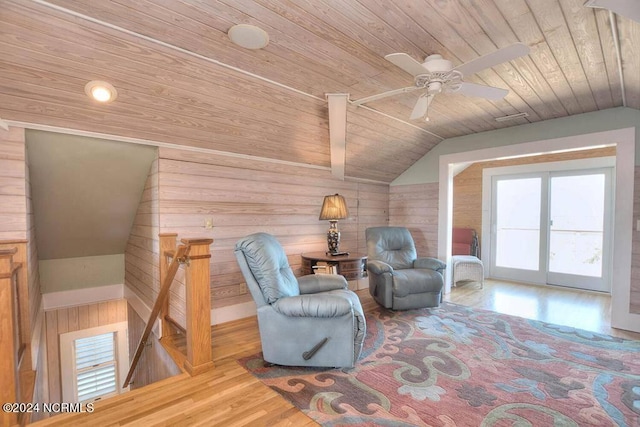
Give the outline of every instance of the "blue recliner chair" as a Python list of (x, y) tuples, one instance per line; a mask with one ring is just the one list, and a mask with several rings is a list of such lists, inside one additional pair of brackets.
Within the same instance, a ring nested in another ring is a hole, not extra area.
[(382, 306), (395, 310), (401, 310), (432, 307), (438, 307), (441, 301), (444, 282), (443, 273), (446, 268), (446, 263), (434, 258), (418, 258), (413, 238), (406, 227), (373, 227), (365, 229), (368, 256), (367, 267), (369, 279), (369, 290), (374, 299)]
[(264, 233), (255, 233), (236, 242), (235, 253), (239, 265), (256, 305), (264, 362), (280, 365), (326, 367), (353, 367), (360, 355), (366, 330), (365, 319), (358, 296), (350, 290), (344, 277), (339, 275), (309, 275), (296, 278), (289, 265), (285, 252), (274, 236)]

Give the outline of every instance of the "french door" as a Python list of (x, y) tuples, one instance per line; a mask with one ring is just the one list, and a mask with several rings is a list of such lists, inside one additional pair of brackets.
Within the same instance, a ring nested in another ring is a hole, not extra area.
[(496, 176), (492, 177), (491, 248), (491, 273), (493, 277), (533, 283), (544, 283), (606, 292), (610, 292), (610, 248), (612, 192), (611, 185), (611, 167), (578, 171), (538, 173)]

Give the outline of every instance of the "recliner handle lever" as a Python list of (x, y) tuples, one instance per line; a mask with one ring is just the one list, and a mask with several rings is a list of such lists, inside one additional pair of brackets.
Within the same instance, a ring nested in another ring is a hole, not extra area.
[(329, 339), (330, 338), (326, 337), (324, 339), (319, 342), (310, 350), (303, 353), (302, 356), (304, 360), (308, 360), (312, 358)]

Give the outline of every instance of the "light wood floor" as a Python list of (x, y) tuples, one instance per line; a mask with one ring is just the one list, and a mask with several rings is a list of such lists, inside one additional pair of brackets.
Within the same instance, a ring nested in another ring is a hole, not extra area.
[(463, 284), (453, 288), (451, 293), (445, 296), (444, 300), (475, 308), (480, 308), (498, 312), (556, 324), (578, 328), (619, 337), (640, 340), (640, 334), (617, 329), (611, 328), (611, 299), (610, 295), (597, 292), (584, 291), (554, 286), (537, 286), (505, 281), (485, 280), (484, 288), (480, 289), (477, 283)]
[[(215, 369), (193, 378), (183, 374), (96, 404), (94, 413), (59, 415), (33, 425), (80, 426), (196, 426), (307, 426), (318, 425), (275, 392), (268, 388), (236, 363), (236, 359), (260, 352), (260, 346), (257, 323), (255, 317), (213, 326), (212, 331)], [(456, 287), (445, 297), (446, 301), (559, 324), (640, 340), (640, 334), (610, 329), (610, 298), (602, 294), (550, 287), (543, 287), (487, 280), (482, 290), (476, 283)], [(366, 290), (358, 292), (367, 313), (377, 306)]]

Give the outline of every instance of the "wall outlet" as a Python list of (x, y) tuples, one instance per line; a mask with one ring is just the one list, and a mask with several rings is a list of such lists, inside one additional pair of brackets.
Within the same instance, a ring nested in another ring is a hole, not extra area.
[(205, 221), (204, 228), (207, 229), (213, 229), (214, 227), (213, 223), (213, 219), (211, 218), (206, 218)]

